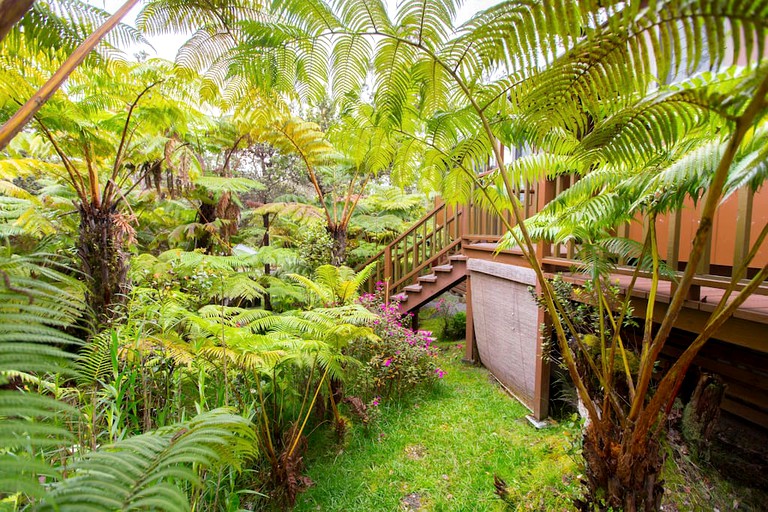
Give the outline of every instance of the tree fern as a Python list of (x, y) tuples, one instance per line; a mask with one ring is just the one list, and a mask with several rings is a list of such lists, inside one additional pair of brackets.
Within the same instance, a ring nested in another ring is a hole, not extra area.
[(30, 257), (0, 257), (0, 382), (4, 388), (0, 393), (0, 444), (4, 449), (0, 456), (0, 492), (12, 494), (20, 491), (35, 497), (43, 494), (36, 474), (57, 474), (39, 457), (41, 449), (70, 442), (73, 436), (57, 422), (74, 412), (72, 408), (49, 397), (30, 391), (23, 392), (19, 388), (19, 372), (74, 374), (70, 363), (73, 356), (59, 347), (78, 345), (80, 340), (63, 333), (60, 329), (72, 325), (84, 307), (81, 300), (67, 288), (81, 289), (76, 282), (54, 268), (44, 266), (44, 255)]
[(198, 473), (192, 466), (211, 468), (225, 463), (238, 468), (244, 459), (254, 455), (255, 443), (250, 421), (223, 408), (201, 414), (189, 421), (130, 438), (90, 453), (68, 468), (69, 477), (55, 484), (36, 510), (85, 511), (149, 509), (168, 511), (183, 511), (191, 509), (185, 488), (200, 484)]

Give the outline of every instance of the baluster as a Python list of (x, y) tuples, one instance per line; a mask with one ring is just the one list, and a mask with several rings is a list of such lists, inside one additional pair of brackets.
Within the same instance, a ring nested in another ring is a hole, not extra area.
[(399, 278), (400, 280), (406, 275), (408, 266), (408, 262), (410, 255), (409, 256), (407, 237), (404, 237), (401, 242), (402, 246), (401, 257), (401, 272)]
[(392, 286), (398, 279), (398, 271), (399, 273), (398, 266), (399, 266), (398, 253), (399, 242), (392, 245), (392, 251)]
[[(710, 274), (710, 267), (712, 247), (712, 231), (711, 229), (702, 252), (702, 256), (697, 267), (696, 272), (700, 274)], [(706, 193), (702, 195), (701, 202), (702, 205), (706, 203), (707, 194)]]
[(754, 194), (750, 187), (745, 186), (737, 191), (738, 208), (737, 213), (736, 228), (736, 236), (732, 269), (743, 262), (749, 252), (751, 243), (751, 232), (752, 214)]
[(453, 226), (454, 234), (452, 242), (460, 238), (460, 229), (458, 207), (454, 209), (452, 220), (453, 218)]
[[(391, 285), (393, 281), (392, 277), (392, 253), (391, 248), (389, 245), (385, 248), (384, 259), (384, 278), (383, 280)], [(388, 296), (386, 299), (388, 300)]]
[(524, 208), (524, 218), (528, 219), (531, 215), (530, 210), (531, 204), (531, 200), (530, 187), (528, 182), (524, 182), (525, 191), (524, 192), (524, 199), (525, 203)]
[(437, 221), (436, 216), (432, 216), (432, 228), (431, 243), (429, 251), (429, 255), (430, 259), (435, 253), (436, 249), (437, 238), (436, 240), (437, 232)]
[[(669, 213), (667, 257), (667, 265), (674, 271), (678, 271), (680, 249), (681, 227), (682, 211), (679, 209)], [(625, 229), (628, 234), (624, 235), (628, 237), (629, 226), (627, 224)]]
[[(563, 175), (555, 177), (555, 197), (559, 196), (563, 190)], [(560, 259), (562, 246), (559, 242), (554, 245), (554, 256)]]

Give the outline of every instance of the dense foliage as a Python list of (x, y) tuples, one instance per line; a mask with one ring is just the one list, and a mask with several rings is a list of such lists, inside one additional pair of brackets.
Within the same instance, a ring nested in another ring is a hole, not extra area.
[[(758, 190), (766, 180), (768, 83), (764, 53), (768, 6), (764, 0), (503, 1), (457, 26), (458, 1), (407, 0), (392, 10), (381, 0), (312, 0), (183, 2), (151, 0), (143, 4), (135, 30), (85, 2), (18, 2), (16, 11), (0, 15), (0, 235), (4, 242), (0, 264), (0, 390), (2, 498), (13, 507), (93, 507), (215, 510), (253, 507), (265, 491), (289, 504), (308, 482), (301, 476), (307, 429), (329, 419), (340, 436), (347, 421), (340, 412), (346, 388), (360, 391), (350, 408), (443, 376), (433, 362), (429, 333), (411, 331), (371, 296), (356, 303), (357, 291), (373, 270), (343, 267), (363, 263), (424, 210), (426, 194), (401, 194), (393, 185), (488, 207), (508, 229), (500, 247), (516, 247), (534, 270), (563, 360), (587, 414), (583, 450), (588, 499), (581, 508), (658, 509), (663, 455), (656, 438), (686, 370), (703, 345), (768, 276), (768, 267), (750, 266), (768, 234), (768, 225), (748, 241), (724, 293), (695, 340), (666, 372), (656, 374), (658, 359), (691, 289), (721, 203), (732, 194)], [(580, 310), (557, 284), (547, 280), (538, 257), (545, 246), (568, 243), (578, 252), (592, 310)], [(701, 204), (687, 263), (666, 267), (658, 249), (657, 220), (688, 202)], [(628, 336), (629, 296), (615, 297), (607, 276), (621, 262), (648, 276), (652, 295), (636, 340)], [(121, 54), (121, 47), (166, 32), (189, 34), (174, 63)], [(520, 200), (520, 188), (570, 175), (570, 185), (527, 221)], [(657, 325), (652, 301), (664, 276), (677, 280), (665, 317)], [(618, 227), (642, 219), (644, 239), (638, 243), (616, 236)], [(521, 148), (514, 162), (505, 161), (502, 147)], [(479, 175), (493, 161), (496, 170)]]

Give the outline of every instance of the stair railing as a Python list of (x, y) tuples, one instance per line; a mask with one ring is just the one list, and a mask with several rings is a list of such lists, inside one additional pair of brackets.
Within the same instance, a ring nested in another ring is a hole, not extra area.
[(368, 292), (374, 292), (377, 282), (385, 283), (387, 297), (392, 294), (398, 293), (415, 278), (435, 263), (447, 260), (448, 256), (460, 250), (461, 239), (465, 232), (465, 227), (463, 222), (464, 208), (448, 206), (444, 203), (434, 208), (407, 230), (396, 238), (386, 247), (363, 264), (361, 268), (375, 262), (376, 266), (374, 272), (364, 287)]

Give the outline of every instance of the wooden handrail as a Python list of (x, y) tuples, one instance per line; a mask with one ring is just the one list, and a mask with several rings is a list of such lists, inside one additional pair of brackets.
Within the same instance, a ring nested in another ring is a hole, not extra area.
[[(440, 210), (445, 209), (446, 205), (447, 204), (443, 203), (434, 208), (403, 233), (390, 242), (389, 242), (388, 246), (392, 246), (403, 240), (407, 236), (413, 233), (414, 230), (421, 226), (439, 212)], [(387, 248), (385, 247), (369, 259), (364, 263), (358, 266), (356, 270), (361, 270), (370, 264), (378, 260), (384, 255)]]
[(449, 207), (444, 203), (435, 207), (366, 262), (360, 268), (375, 263), (376, 270), (365, 287), (370, 291), (374, 290), (373, 282), (384, 281), (389, 283), (387, 287), (392, 293), (396, 293), (399, 288), (425, 268), (447, 254), (446, 247), (450, 246), (450, 251), (456, 247), (455, 241), (460, 241), (466, 229), (464, 218), (464, 207), (459, 207), (449, 214)]
[(461, 245), (462, 239), (460, 238), (455, 240), (445, 247), (443, 249), (433, 256), (419, 265), (410, 272), (391, 285), (391, 290), (397, 290), (405, 283), (417, 275), (426, 268), (439, 261), (449, 254), (450, 251)]

